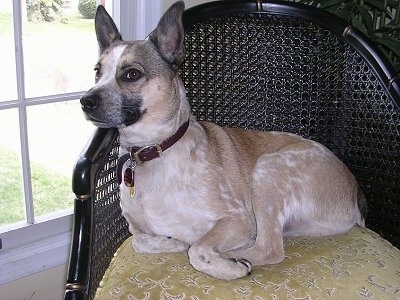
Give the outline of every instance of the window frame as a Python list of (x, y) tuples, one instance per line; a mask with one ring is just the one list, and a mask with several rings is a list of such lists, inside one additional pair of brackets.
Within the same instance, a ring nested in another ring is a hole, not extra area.
[[(61, 102), (79, 99), (83, 91), (30, 98), (26, 98), (24, 88), (25, 83), (22, 36), (22, 13), (21, 0), (13, 0), (13, 17), (16, 71), (17, 93), (17, 99), (13, 100), (0, 102), (0, 110), (14, 108), (18, 109), (21, 147), (20, 153), (21, 157), (23, 185), (23, 194), (25, 199), (26, 213), (26, 221), (4, 226), (0, 230), (0, 269), (0, 285), (18, 279), (68, 262), (69, 253), (72, 230), (72, 223), (73, 213), (72, 209), (63, 210), (43, 217), (35, 217), (33, 209), (33, 202), (29, 150), (27, 126), (27, 107), (36, 105)], [(126, 40), (143, 39), (155, 27), (162, 13), (162, 0), (139, 0), (129, 1), (113, 0), (112, 6), (113, 10), (113, 18), (122, 35)]]

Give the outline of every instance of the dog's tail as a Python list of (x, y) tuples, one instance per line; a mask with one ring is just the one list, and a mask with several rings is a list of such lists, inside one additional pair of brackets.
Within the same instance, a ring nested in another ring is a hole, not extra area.
[(358, 184), (357, 193), (357, 203), (358, 209), (360, 212), (360, 217), (358, 222), (357, 220), (357, 225), (359, 225), (361, 227), (365, 227), (365, 219), (367, 215), (368, 210), (366, 197), (365, 196), (359, 185)]

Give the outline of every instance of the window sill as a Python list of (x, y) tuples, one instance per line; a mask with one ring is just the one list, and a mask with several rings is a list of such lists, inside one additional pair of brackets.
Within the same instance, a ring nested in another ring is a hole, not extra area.
[(0, 270), (0, 285), (57, 266), (68, 262), (71, 238), (72, 218), (71, 210), (54, 219), (48, 220), (43, 220), (35, 224), (7, 231), (0, 234), (3, 248), (0, 251)]

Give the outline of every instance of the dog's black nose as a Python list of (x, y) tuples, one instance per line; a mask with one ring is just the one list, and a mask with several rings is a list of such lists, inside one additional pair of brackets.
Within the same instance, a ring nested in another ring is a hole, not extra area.
[(81, 106), (83, 111), (86, 112), (96, 109), (96, 106), (97, 108), (99, 102), (97, 97), (94, 95), (88, 95), (84, 94), (80, 99)]

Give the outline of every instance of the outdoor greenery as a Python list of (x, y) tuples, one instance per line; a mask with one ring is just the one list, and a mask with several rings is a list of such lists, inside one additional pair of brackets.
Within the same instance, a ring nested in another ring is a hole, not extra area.
[[(0, 226), (24, 220), (25, 216), (22, 184), (21, 177), (21, 171), (15, 171), (21, 169), (19, 162), (19, 158), (15, 152), (4, 147), (0, 146)], [(33, 162), (31, 166), (32, 180), (35, 215), (44, 215), (58, 210), (70, 208), (73, 197), (71, 190), (71, 179), (67, 176), (63, 176), (49, 170), (42, 165)], [(65, 195), (71, 195), (68, 197)]]
[(96, 1), (94, 0), (79, 0), (78, 9), (80, 13), (81, 13), (83, 17), (88, 19), (92, 19), (95, 17), (96, 9)]
[[(41, 216), (61, 210), (72, 208), (74, 196), (71, 187), (71, 175), (74, 162), (89, 136), (87, 132), (92, 132), (92, 125), (84, 120), (77, 101), (75, 108), (70, 101), (59, 105), (36, 105), (28, 108), (29, 134), (32, 183), (35, 216)], [(29, 22), (23, 23), (26, 79), (26, 85), (31, 95), (39, 95), (56, 93), (54, 77), (55, 70), (63, 73), (63, 84), (66, 77), (71, 83), (71, 90), (83, 90), (85, 84), (76, 88), (72, 85), (75, 81), (80, 83), (88, 81), (86, 73), (81, 71), (87, 69), (90, 75), (89, 82), (93, 82), (92, 67), (96, 59), (97, 50), (93, 24), (93, 20), (83, 19), (79, 12), (68, 13), (68, 24), (57, 22)], [(19, 148), (18, 125), (16, 109), (5, 109), (0, 111), (0, 128), (2, 135), (0, 142), (0, 226), (26, 220), (25, 216), (21, 161)], [(0, 11), (0, 38), (5, 58), (5, 71), (15, 68), (13, 57), (14, 47), (6, 47), (12, 40), (13, 25), (11, 11)], [(5, 87), (16, 88), (13, 76), (9, 75), (4, 78), (2, 89), (3, 97)], [(45, 151), (55, 145), (59, 146), (58, 151)], [(43, 128), (44, 124), (53, 124), (47, 128)], [(46, 117), (46, 122), (36, 121)], [(59, 57), (68, 57), (68, 60), (59, 59)], [(10, 99), (6, 96), (0, 100)], [(58, 131), (62, 132), (60, 139)], [(69, 70), (74, 68), (80, 71), (73, 70)]]
[(58, 21), (64, 22), (68, 21), (63, 11), (64, 0), (26, 0), (27, 16), (29, 21), (38, 22), (42, 21), (49, 22)]
[(315, 6), (333, 13), (346, 20), (365, 34), (373, 41), (388, 58), (391, 61), (397, 72), (400, 72), (400, 0), (288, 0)]

